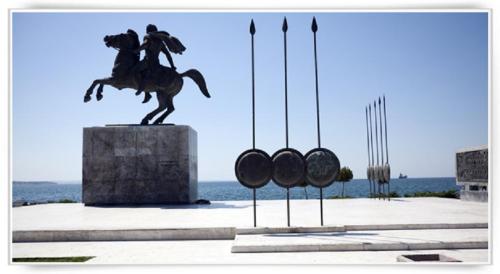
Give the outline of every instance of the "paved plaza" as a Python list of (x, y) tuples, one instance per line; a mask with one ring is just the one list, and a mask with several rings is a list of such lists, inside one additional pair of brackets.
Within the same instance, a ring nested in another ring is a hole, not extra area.
[(397, 263), (396, 258), (402, 254), (418, 254), (439, 253), (462, 261), (466, 263), (487, 263), (489, 251), (485, 249), (442, 250), (382, 251), (370, 251), (362, 252), (358, 251), (344, 252), (297, 252), (275, 253), (231, 253), (231, 248), (233, 244), (232, 240), (210, 241), (124, 241), (102, 242), (69, 242), (47, 243), (17, 243), (13, 245), (12, 257), (41, 257), (96, 256), (85, 263), (90, 264), (392, 264)]
[[(244, 228), (253, 226), (253, 210), (252, 201), (213, 201), (211, 205), (157, 206), (115, 207), (86, 207), (82, 204), (50, 204), (20, 207), (12, 209), (13, 231), (24, 230), (74, 230), (166, 228), (188, 228), (229, 227)], [(345, 199), (323, 200), (324, 210), (324, 226), (347, 225), (421, 224), (450, 223), (488, 223), (488, 208), (487, 203), (473, 202), (467, 202), (456, 199), (432, 198), (399, 198), (389, 201), (362, 198), (358, 199)], [(258, 200), (257, 205), (257, 227), (282, 227), (287, 226), (286, 209), (286, 200)], [(320, 226), (320, 219), (319, 200), (291, 200), (291, 226)]]
[(257, 201), (258, 228), (253, 228), (253, 212), (252, 201), (215, 201), (210, 205), (85, 207), (81, 204), (51, 204), (17, 207), (12, 210), (12, 228), (13, 232), (12, 257), (45, 257), (90, 256), (95, 257), (85, 263), (94, 264), (155, 263), (242, 264), (248, 263), (277, 264), (303, 264), (318, 263), (323, 264), (396, 263), (398, 256), (405, 254), (440, 254), (467, 263), (488, 263), (489, 257), (488, 204), (441, 198), (397, 198), (390, 201), (364, 199), (324, 200), (324, 226), (320, 227), (319, 200), (291, 200), (291, 228), (286, 227), (286, 200)]

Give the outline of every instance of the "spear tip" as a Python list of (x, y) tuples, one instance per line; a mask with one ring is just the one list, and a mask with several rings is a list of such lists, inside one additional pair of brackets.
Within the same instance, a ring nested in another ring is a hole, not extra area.
[(256, 31), (255, 26), (253, 19), (251, 20), (250, 29), (250, 34), (253, 35), (254, 35)]
[(282, 30), (283, 32), (287, 32), (288, 28), (288, 26), (286, 16), (285, 16), (283, 21)]
[(381, 98), (379, 96), (379, 101), (378, 99), (379, 102), (379, 106), (381, 103)]
[(317, 18), (313, 17), (312, 25), (311, 28), (314, 33), (316, 33), (318, 29), (317, 22), (316, 23), (316, 19)]

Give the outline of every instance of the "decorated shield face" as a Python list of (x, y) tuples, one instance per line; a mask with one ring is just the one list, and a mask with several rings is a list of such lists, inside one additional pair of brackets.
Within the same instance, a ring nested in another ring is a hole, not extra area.
[(317, 148), (310, 151), (305, 155), (306, 167), (306, 181), (307, 183), (316, 187), (326, 187), (332, 184), (335, 180), (339, 172), (340, 168), (340, 163), (336, 155), (331, 151), (325, 148)]

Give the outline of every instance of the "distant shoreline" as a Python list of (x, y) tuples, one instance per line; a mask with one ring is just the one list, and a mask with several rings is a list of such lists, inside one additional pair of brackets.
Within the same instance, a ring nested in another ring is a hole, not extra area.
[(24, 185), (35, 185), (33, 184), (40, 185), (57, 185), (58, 183), (50, 181), (13, 181), (13, 184)]

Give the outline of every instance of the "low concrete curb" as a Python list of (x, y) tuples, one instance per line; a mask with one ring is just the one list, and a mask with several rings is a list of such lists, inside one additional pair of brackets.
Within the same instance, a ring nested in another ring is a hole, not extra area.
[(471, 229), (488, 228), (488, 223), (433, 223), (429, 224), (395, 224), (373, 225), (344, 225), (346, 231), (353, 231), (376, 230), (408, 230), (431, 229)]
[(325, 226), (321, 227), (274, 227), (240, 228), (236, 228), (236, 234), (241, 235), (269, 234), (284, 233), (310, 233), (333, 232), (346, 232), (346, 226)]
[(311, 227), (268, 227), (246, 228), (236, 228), (236, 234), (239, 235), (272, 234), (277, 233), (311, 233), (334, 232), (360, 231), (371, 230), (412, 230), (435, 229), (469, 229), (488, 228), (488, 223), (433, 223), (429, 224), (392, 224), (370, 225), (353, 225), (333, 226)]
[(235, 237), (235, 228), (227, 227), (219, 227), (215, 228), (189, 228), (167, 229), (143, 229), (121, 230), (64, 230), (30, 231), (13, 231), (13, 242), (59, 242), (82, 241), (137, 241), (170, 240), (233, 240)]
[(444, 224), (397, 224), (375, 225), (356, 225), (334, 226), (312, 227), (268, 227), (246, 228), (223, 227), (205, 228), (176, 228), (154, 229), (121, 229), (99, 230), (31, 230), (13, 231), (13, 242), (53, 242), (86, 241), (137, 241), (160, 240), (234, 240), (236, 235), (276, 234), (279, 233), (308, 233), (339, 232), (373, 230), (401, 230), (424, 229), (465, 229), (488, 228), (488, 223), (466, 223)]
[(256, 253), (279, 252), (310, 252), (333, 251), (388, 251), (411, 250), (427, 250), (450, 249), (488, 249), (488, 241), (481, 241), (477, 242), (473, 241), (464, 241), (462, 242), (439, 242), (417, 243), (356, 243), (334, 244), (307, 244), (273, 245), (233, 245), (231, 251), (233, 253)]

